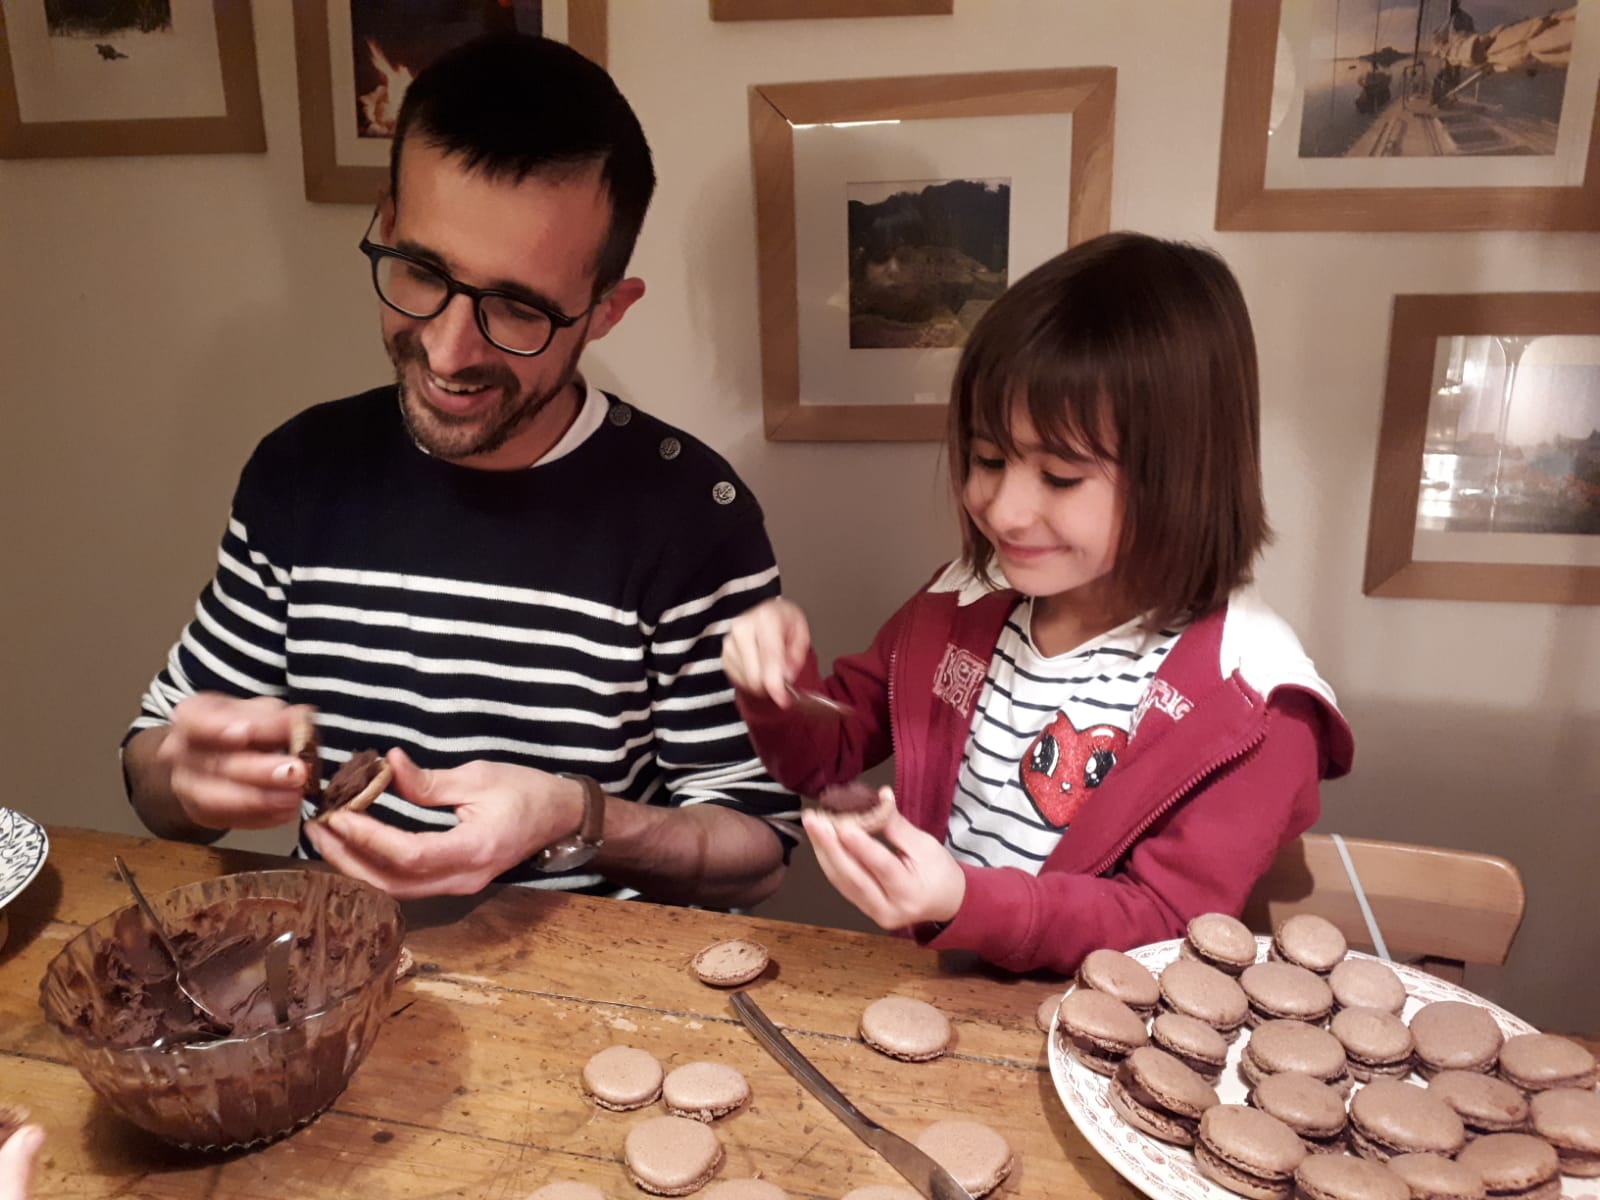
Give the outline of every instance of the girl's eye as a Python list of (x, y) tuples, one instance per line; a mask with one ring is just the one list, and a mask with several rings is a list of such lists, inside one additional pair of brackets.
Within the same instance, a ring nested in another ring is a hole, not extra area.
[(975, 454), (971, 458), (974, 468), (990, 471), (1001, 470), (1004, 466), (1004, 459), (997, 457), (987, 457)]
[(1083, 482), (1082, 477), (1065, 477), (1056, 475), (1049, 472), (1043, 472), (1042, 476), (1047, 486), (1053, 489), (1064, 490), (1074, 488)]

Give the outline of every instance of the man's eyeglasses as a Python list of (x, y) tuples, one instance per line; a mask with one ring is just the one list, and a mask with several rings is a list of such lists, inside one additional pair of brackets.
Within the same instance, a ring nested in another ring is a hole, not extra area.
[(459, 282), (437, 266), (402, 251), (373, 242), (370, 238), (377, 212), (358, 246), (370, 261), (375, 289), (383, 303), (405, 316), (425, 320), (438, 316), (458, 293), (468, 296), (473, 302), (476, 323), (484, 338), (498, 349), (517, 356), (532, 357), (544, 353), (557, 332), (577, 323), (605, 298), (604, 294), (582, 312), (569, 316), (523, 296), (496, 289), (481, 289)]

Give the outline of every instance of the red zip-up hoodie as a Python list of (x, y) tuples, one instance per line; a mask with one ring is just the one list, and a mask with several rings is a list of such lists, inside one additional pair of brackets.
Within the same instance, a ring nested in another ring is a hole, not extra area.
[[(919, 939), (937, 949), (967, 949), (1006, 969), (1070, 971), (1096, 947), (1126, 948), (1182, 934), (1189, 918), (1206, 911), (1238, 912), (1280, 848), (1310, 827), (1320, 813), (1319, 780), (1346, 774), (1353, 758), (1352, 733), (1290, 628), (1248, 591), (1187, 626), (1149, 686), (1119, 761), (1035, 875), (1013, 867), (968, 867), (965, 897), (957, 915), (939, 930), (919, 930)], [(945, 838), (961, 761), (991, 657), (1019, 593), (974, 581), (954, 564), (899, 609), (865, 652), (836, 660), (833, 676), (822, 682), (812, 655), (799, 680), (852, 708), (854, 720), (817, 722), (740, 692), (738, 699), (756, 749), (776, 780), (797, 793), (813, 795), (829, 784), (847, 781), (894, 754), (896, 800), (907, 819), (941, 841)]]

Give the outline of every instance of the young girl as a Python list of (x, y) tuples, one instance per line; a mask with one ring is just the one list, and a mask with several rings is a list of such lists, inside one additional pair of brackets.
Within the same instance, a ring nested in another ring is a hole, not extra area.
[[(759, 753), (777, 780), (807, 796), (894, 755), (896, 814), (877, 840), (854, 823), (804, 815), (821, 868), (839, 891), (885, 929), (910, 929), (932, 948), (970, 950), (1007, 969), (1071, 971), (1088, 951), (1181, 936), (1190, 917), (1211, 910), (1237, 914), (1278, 851), (1319, 816), (1318, 780), (1346, 773), (1354, 750), (1348, 726), (1292, 631), (1245, 586), (1268, 533), (1261, 496), (1257, 368), (1253, 336), (1239, 286), (1221, 259), (1201, 249), (1132, 234), (1111, 234), (1072, 248), (1019, 280), (975, 325), (953, 380), (949, 449), (953, 487), (961, 502), (964, 552), (893, 616), (866, 652), (839, 660), (826, 683), (819, 679), (805, 616), (789, 601), (771, 600), (738, 618), (726, 636), (722, 658)], [(795, 702), (791, 686), (823, 692), (850, 711), (833, 720)]]

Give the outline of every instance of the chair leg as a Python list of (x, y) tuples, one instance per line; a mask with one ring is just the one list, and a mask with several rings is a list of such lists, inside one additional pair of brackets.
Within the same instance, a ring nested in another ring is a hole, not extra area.
[(1464, 963), (1459, 960), (1423, 957), (1414, 964), (1427, 973), (1443, 980), (1459, 985), (1464, 981)]

